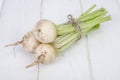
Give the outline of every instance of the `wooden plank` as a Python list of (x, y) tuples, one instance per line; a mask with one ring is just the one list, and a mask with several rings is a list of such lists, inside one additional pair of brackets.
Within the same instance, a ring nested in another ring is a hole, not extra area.
[(0, 64), (0, 78), (4, 80), (9, 80), (7, 79), (14, 80), (37, 80), (38, 75), (38, 71), (37, 67), (38, 66), (27, 69), (24, 67), (34, 61), (34, 57), (27, 52), (21, 47), (16, 47), (16, 56), (14, 56), (14, 54), (13, 47), (7, 47), (9, 48), (2, 47), (6, 44), (14, 42), (20, 40), (24, 34), (30, 30), (31, 30), (37, 20), (38, 21), (40, 18), (40, 0), (6, 0), (5, 3), (2, 14), (0, 21), (0, 25), (1, 29), (0, 30), (0, 38), (1, 36), (0, 43)]
[(88, 37), (88, 46), (89, 48), (90, 58), (92, 65), (93, 79), (91, 80), (119, 80), (120, 78), (119, 73), (120, 75), (120, 68), (119, 70), (120, 65), (119, 60), (120, 62), (120, 48), (119, 50), (120, 46), (120, 35), (119, 37), (120, 31), (120, 26), (119, 28), (120, 22), (119, 23), (120, 19), (120, 15), (119, 17), (120, 12), (117, 5), (115, 0), (91, 0), (93, 1), (89, 0), (82, 0), (83, 9), (85, 10), (87, 8), (94, 4), (97, 4), (98, 7), (102, 6), (106, 8), (107, 12), (108, 11), (112, 18), (113, 19), (109, 22), (102, 24), (100, 29), (94, 32), (89, 34)]
[(120, 0), (115, 0), (117, 5), (119, 9), (120, 12)]
[(0, 17), (3, 9), (3, 8), (5, 0), (0, 0)]
[[(65, 51), (58, 55), (56, 59), (56, 60), (49, 64), (44, 65), (40, 64), (39, 66), (40, 66), (39, 80), (50, 80), (48, 79), (55, 80), (74, 80), (72, 79), (79, 80), (89, 80), (89, 76), (88, 67), (86, 56), (86, 47), (85, 38), (83, 38), (83, 39), (79, 41), (73, 45), (72, 46), (72, 47)], [(45, 19), (49, 19), (53, 21), (57, 24), (62, 23), (67, 21), (67, 18), (66, 18), (68, 14), (72, 14), (75, 17), (79, 16), (81, 11), (80, 6), (80, 1), (78, 0), (44, 0), (43, 3), (43, 11), (42, 18)], [(65, 55), (63, 56), (61, 56), (62, 53)]]

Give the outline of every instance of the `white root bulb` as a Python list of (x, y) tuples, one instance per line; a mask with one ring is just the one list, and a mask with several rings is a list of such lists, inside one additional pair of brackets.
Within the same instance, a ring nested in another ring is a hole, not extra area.
[(54, 48), (52, 48), (54, 47), (49, 44), (41, 44), (36, 48), (35, 53), (36, 54), (34, 54), (36, 59), (38, 59), (36, 61), (31, 64), (25, 67), (27, 68), (31, 67), (39, 63), (43, 63), (44, 64), (49, 63), (54, 60), (56, 56), (56, 52)]
[(33, 30), (34, 34), (37, 40), (38, 39), (40, 42), (45, 43), (51, 43), (56, 39), (57, 35), (57, 30), (55, 25), (52, 21), (44, 19), (45, 20), (42, 20), (38, 21), (34, 29)]
[(33, 33), (34, 32), (29, 32), (23, 36), (22, 40), (12, 44), (8, 45), (6, 45), (6, 47), (11, 46), (15, 46), (20, 44), (24, 47), (26, 51), (33, 52), (34, 52), (37, 47), (38, 47), (40, 43), (35, 37)]

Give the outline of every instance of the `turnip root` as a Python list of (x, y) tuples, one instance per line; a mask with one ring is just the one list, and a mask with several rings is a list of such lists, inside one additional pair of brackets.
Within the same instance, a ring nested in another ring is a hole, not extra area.
[(54, 48), (52, 48), (54, 47), (49, 44), (41, 44), (36, 48), (35, 53), (34, 55), (37, 60), (31, 64), (26, 67), (26, 68), (36, 65), (36, 64), (41, 63), (45, 64), (50, 62), (54, 60), (56, 56), (56, 52)]
[(35, 34), (36, 39), (43, 43), (51, 43), (52, 42), (56, 39), (57, 35), (57, 30), (55, 25), (52, 21), (44, 19), (45, 20), (42, 20), (38, 21), (34, 29), (33, 30), (34, 36)]
[(35, 37), (33, 33), (34, 32), (29, 32), (23, 36), (22, 40), (12, 44), (8, 45), (6, 45), (6, 47), (11, 46), (15, 46), (20, 44), (24, 47), (26, 51), (33, 52), (34, 52), (37, 47), (40, 43)]

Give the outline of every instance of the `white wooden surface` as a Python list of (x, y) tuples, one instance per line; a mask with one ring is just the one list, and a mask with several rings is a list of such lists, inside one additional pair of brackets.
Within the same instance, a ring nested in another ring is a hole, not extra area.
[[(120, 15), (119, 17), (120, 11), (120, 1), (118, 0), (0, 0), (0, 28), (1, 26), (0, 33), (0, 79), (3, 80), (57, 80), (120, 80), (120, 35), (119, 37), (120, 31)], [(75, 17), (79, 16), (80, 14), (93, 4), (97, 4), (98, 8), (102, 6), (106, 8), (110, 14), (112, 18), (113, 19), (109, 22), (102, 24), (100, 29), (90, 34), (76, 43), (71, 47), (67, 50), (63, 52), (64, 56), (61, 56), (61, 54), (59, 54), (55, 61), (49, 64), (45, 65), (39, 64), (41, 65), (37, 66), (27, 69), (25, 69), (25, 66), (30, 63), (34, 60), (33, 56), (27, 52), (20, 46), (15, 48), (15, 53), (12, 46), (7, 48), (3, 47), (5, 44), (9, 43), (14, 42), (21, 39), (24, 34), (28, 31), (31, 30), (35, 23), (39, 20), (44, 18), (49, 19), (53, 21), (57, 24), (67, 21), (67, 20), (66, 16), (70, 13), (71, 14)]]

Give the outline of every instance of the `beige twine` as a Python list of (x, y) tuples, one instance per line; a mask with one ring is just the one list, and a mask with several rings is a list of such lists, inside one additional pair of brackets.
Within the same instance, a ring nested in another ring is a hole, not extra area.
[(78, 39), (80, 39), (82, 34), (82, 29), (81, 31), (80, 25), (81, 21), (79, 24), (76, 20), (75, 22), (75, 18), (72, 18), (74, 17), (70, 14), (66, 17), (70, 20), (67, 22), (71, 24), (75, 27), (76, 31), (77, 33), (78, 31), (79, 37), (78, 35)]

